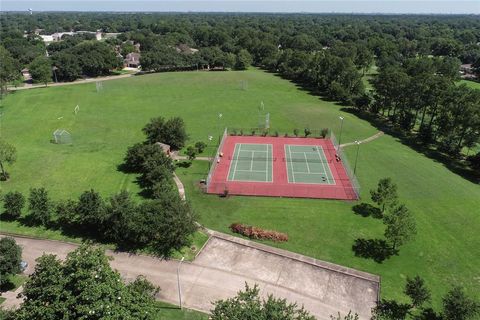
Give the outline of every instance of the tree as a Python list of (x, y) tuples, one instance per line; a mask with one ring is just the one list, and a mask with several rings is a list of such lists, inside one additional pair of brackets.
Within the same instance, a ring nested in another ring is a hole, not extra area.
[(418, 308), (422, 306), (426, 302), (430, 300), (430, 292), (426, 286), (424, 280), (418, 276), (415, 276), (414, 279), (407, 277), (406, 285), (404, 291), (405, 294), (409, 296), (412, 302), (412, 307)]
[(33, 224), (46, 226), (50, 221), (51, 207), (51, 203), (49, 198), (46, 189), (42, 187), (42, 188), (30, 188), (29, 204), (30, 218)]
[(12, 219), (16, 219), (20, 217), (21, 213), (22, 210), (25, 204), (25, 198), (22, 193), (13, 191), (6, 193), (3, 198), (5, 212), (6, 216), (7, 216)]
[(384, 224), (386, 225), (386, 229), (384, 234), (386, 238), (392, 246), (392, 250), (396, 250), (397, 246), (403, 245), (410, 240), (412, 240), (416, 234), (416, 226), (415, 221), (409, 210), (403, 205), (398, 205), (400, 206), (395, 207), (390, 214), (384, 216)]
[(398, 198), (397, 191), (397, 186), (392, 182), (391, 178), (384, 178), (379, 180), (377, 187), (377, 189), (370, 190), (371, 198), (377, 205), (381, 206), (382, 212), (385, 212), (385, 209), (392, 206), (396, 204)]
[(112, 47), (105, 42), (92, 40), (93, 41), (84, 41), (72, 48), (69, 52), (76, 56), (77, 59), (82, 70), (82, 73), (93, 77), (103, 75), (108, 75), (110, 71), (119, 67), (122, 65), (123, 61), (117, 57)]
[(55, 73), (58, 80), (63, 81), (73, 81), (80, 77), (82, 72), (81, 66), (80, 66), (78, 58), (74, 54), (67, 52), (62, 51), (52, 56), (53, 64), (56, 68)]
[(189, 161), (193, 161), (195, 159), (196, 155), (196, 151), (194, 147), (190, 146), (188, 146), (186, 150), (186, 154), (188, 158)]
[(443, 315), (445, 319), (452, 320), (462, 320), (473, 319), (475, 316), (480, 314), (480, 304), (467, 296), (462, 288), (458, 286), (454, 286), (443, 298)]
[(207, 146), (207, 144), (201, 141), (195, 143), (195, 148), (198, 153), (202, 153)]
[(372, 316), (371, 320), (401, 320), (405, 319), (411, 307), (407, 304), (403, 304), (399, 303), (394, 300), (389, 300), (383, 299), (378, 302), (376, 307), (372, 311)]
[(245, 284), (245, 291), (239, 291), (235, 297), (229, 299), (214, 301), (214, 308), (211, 312), (211, 320), (235, 320), (240, 319), (244, 320), (251, 319), (263, 319), (282, 320), (286, 319), (293, 320), (314, 320), (315, 318), (308, 313), (304, 308), (298, 308), (296, 304), (288, 304), (286, 299), (278, 299), (269, 294), (267, 300), (260, 300), (258, 286), (255, 284), (253, 288)]
[(139, 206), (134, 222), (135, 225), (132, 231), (136, 233), (135, 242), (140, 246), (149, 246), (155, 249), (158, 254), (165, 256), (169, 256), (173, 250), (178, 250), (190, 243), (190, 235), (196, 230), (195, 219), (195, 215), (188, 203), (180, 199), (177, 195), (172, 197), (168, 193), (166, 196), (158, 199), (144, 202)]
[(238, 53), (235, 60), (234, 69), (237, 70), (246, 70), (252, 63), (252, 57), (248, 51), (244, 49), (241, 49)]
[(0, 61), (3, 61), (0, 65), (0, 94), (6, 93), (7, 89), (7, 84), (14, 81), (19, 78), (20, 74), (19, 70), (20, 70), (18, 61), (11, 56), (10, 52), (6, 50), (3, 46), (0, 45)]
[(106, 219), (104, 202), (99, 193), (91, 189), (91, 190), (83, 192), (80, 196), (75, 209), (75, 213), (77, 217), (77, 222), (80, 227), (85, 230), (89, 232), (99, 234), (104, 224)]
[(123, 246), (124, 246), (128, 243), (132, 236), (130, 231), (134, 228), (132, 218), (135, 217), (135, 213), (138, 208), (127, 191), (122, 191), (119, 193), (111, 196), (106, 206), (107, 220), (106, 224), (108, 227), (105, 231), (105, 238)]
[(16, 244), (16, 242), (13, 238), (9, 237), (4, 237), (0, 239), (0, 286), (2, 286), (8, 282), (8, 276), (16, 274), (20, 272), (20, 267), (22, 252), (22, 250), (20, 246)]
[(159, 117), (155, 118), (152, 118), (148, 124), (143, 128), (143, 132), (147, 135), (147, 141), (151, 144), (158, 142), (162, 142), (170, 145), (174, 149), (180, 149), (183, 147), (188, 136), (186, 133), (185, 126), (183, 119), (179, 117), (170, 118), (167, 122), (163, 117)]
[(82, 245), (77, 249), (69, 253), (63, 263), (53, 255), (44, 255), (38, 259), (34, 272), (24, 286), (22, 294), (24, 300), (14, 317), (19, 320), (36, 319), (128, 319), (153, 320), (155, 316), (155, 304), (153, 296), (158, 291), (142, 277), (127, 286), (122, 281), (119, 273), (111, 269), (108, 259), (103, 250), (86, 245)]
[(15, 164), (17, 152), (15, 147), (4, 140), (0, 138), (0, 168), (2, 172), (2, 176), (1, 180), (5, 180), (4, 181), (8, 180), (9, 176), (9, 175), (6, 171), (4, 165), (7, 164), (12, 165), (14, 162)]
[(52, 81), (52, 67), (51, 62), (49, 58), (43, 56), (39, 56), (32, 61), (29, 66), (29, 70), (31, 75), (34, 82), (43, 83), (46, 87), (48, 83)]

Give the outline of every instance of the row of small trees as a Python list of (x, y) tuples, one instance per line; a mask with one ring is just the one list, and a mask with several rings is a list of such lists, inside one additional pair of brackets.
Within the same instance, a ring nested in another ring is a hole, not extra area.
[[(127, 191), (123, 191), (106, 199), (102, 198), (98, 192), (91, 190), (83, 192), (77, 200), (72, 199), (55, 202), (51, 200), (46, 189), (42, 188), (31, 188), (28, 200), (28, 213), (22, 221), (28, 225), (43, 226), (47, 228), (58, 228), (69, 234), (86, 236), (102, 241), (112, 242), (123, 248), (132, 249), (150, 248), (156, 253), (167, 256), (174, 250), (189, 244), (189, 236), (196, 230), (194, 213), (189, 204), (181, 199), (173, 189), (163, 189), (162, 192), (158, 192), (155, 199), (136, 203)], [(4, 195), (5, 216), (11, 219), (20, 219), (21, 212), (27, 202), (24, 196), (19, 192), (10, 192)]]

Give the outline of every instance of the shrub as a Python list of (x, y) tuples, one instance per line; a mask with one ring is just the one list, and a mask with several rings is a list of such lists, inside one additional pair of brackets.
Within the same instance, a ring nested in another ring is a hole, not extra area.
[(206, 143), (199, 141), (200, 142), (196, 142), (195, 145), (194, 145), (198, 153), (202, 153), (207, 146)]
[(327, 128), (324, 128), (322, 129), (321, 130), (320, 136), (323, 138), (324, 138), (326, 137), (328, 133), (328, 129)]
[(3, 198), (4, 202), (5, 213), (8, 217), (12, 219), (16, 219), (20, 217), (21, 213), (21, 211), (23, 208), (25, 204), (25, 198), (22, 193), (18, 192), (13, 192), (13, 191), (5, 194), (4, 199)]
[(298, 137), (299, 131), (296, 127), (293, 131), (293, 134), (297, 137)]
[(197, 150), (193, 147), (192, 146), (188, 146), (186, 150), (186, 154), (189, 161), (193, 161), (196, 157), (196, 154)]
[(253, 239), (265, 240), (269, 240), (277, 242), (283, 242), (288, 241), (288, 234), (282, 233), (272, 230), (265, 230), (261, 228), (246, 225), (239, 223), (234, 223), (230, 225), (231, 231)]
[(277, 131), (275, 131), (273, 135), (275, 137), (279, 137), (279, 132)]
[(254, 130), (252, 130), (251, 133), (252, 136), (255, 136), (256, 131)]
[(305, 128), (304, 131), (305, 137), (309, 137), (307, 136), (311, 135), (311, 130), (307, 128)]

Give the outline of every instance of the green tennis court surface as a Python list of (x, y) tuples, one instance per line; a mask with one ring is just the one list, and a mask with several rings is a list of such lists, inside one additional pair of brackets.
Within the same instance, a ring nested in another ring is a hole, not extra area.
[(235, 146), (234, 152), (231, 160), (228, 177), (228, 181), (242, 181), (265, 182), (272, 182), (272, 144), (249, 144), (237, 143)]
[(285, 145), (285, 155), (288, 180), (289, 183), (325, 184), (336, 184), (332, 174), (326, 157), (323, 148), (320, 146), (313, 146)]

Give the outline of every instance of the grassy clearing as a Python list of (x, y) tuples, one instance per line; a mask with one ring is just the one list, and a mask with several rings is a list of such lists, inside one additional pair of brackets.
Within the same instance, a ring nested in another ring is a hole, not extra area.
[(460, 83), (458, 84), (465, 84), (469, 87), (475, 89), (479, 89), (480, 91), (480, 82), (473, 81), (469, 80), (462, 80), (458, 82)]
[[(2, 135), (18, 148), (18, 162), (9, 170), (13, 179), (0, 184), (3, 191), (14, 190), (25, 192), (32, 186), (46, 186), (54, 199), (78, 196), (81, 192), (93, 187), (105, 196), (123, 189), (136, 193), (140, 190), (135, 182), (135, 175), (125, 175), (116, 169), (129, 145), (142, 140), (141, 128), (152, 117), (161, 115), (167, 117), (179, 115), (185, 119), (191, 143), (201, 140), (208, 143), (208, 135), (218, 136), (222, 127), (252, 127), (258, 124), (258, 107), (263, 100), (266, 110), (271, 113), (272, 128), (282, 134), (282, 129), (329, 127), (339, 132), (339, 114), (345, 117), (342, 142), (364, 139), (378, 132), (369, 123), (341, 110), (336, 104), (323, 101), (300, 90), (294, 85), (273, 75), (256, 70), (244, 72), (200, 72), (156, 74), (103, 82), (103, 92), (96, 93), (94, 83), (23, 91), (8, 96), (3, 102)], [(187, 187), (187, 196), (205, 226), (225, 233), (232, 222), (240, 222), (288, 233), (290, 241), (277, 246), (300, 253), (382, 275), (382, 295), (387, 298), (400, 298), (406, 276), (421, 275), (432, 290), (435, 305), (439, 305), (441, 297), (452, 284), (462, 284), (471, 295), (479, 291), (480, 283), (478, 248), (480, 244), (479, 227), (480, 187), (454, 174), (441, 164), (414, 151), (391, 136), (383, 136), (373, 142), (361, 146), (357, 171), (364, 201), (368, 201), (368, 192), (380, 178), (390, 176), (398, 185), (401, 199), (412, 211), (417, 221), (418, 237), (415, 241), (401, 248), (400, 254), (380, 264), (354, 256), (351, 247), (356, 238), (380, 238), (384, 231), (380, 220), (355, 215), (352, 211), (353, 202), (319, 200), (242, 197), (221, 198), (201, 194), (194, 184), (206, 174), (208, 163), (197, 161), (189, 168), (178, 168), (178, 174)], [(73, 134), (74, 144), (70, 146), (50, 144), (51, 133), (58, 128), (65, 128)], [(40, 229), (26, 229), (13, 223), (2, 223), (0, 231), (33, 232), (53, 237), (59, 235), (47, 233)], [(240, 80), (248, 80), (248, 91), (240, 90)], [(345, 149), (352, 161), (356, 147)], [(75, 117), (72, 110), (79, 103), (80, 113)], [(218, 113), (224, 114), (219, 124)]]

